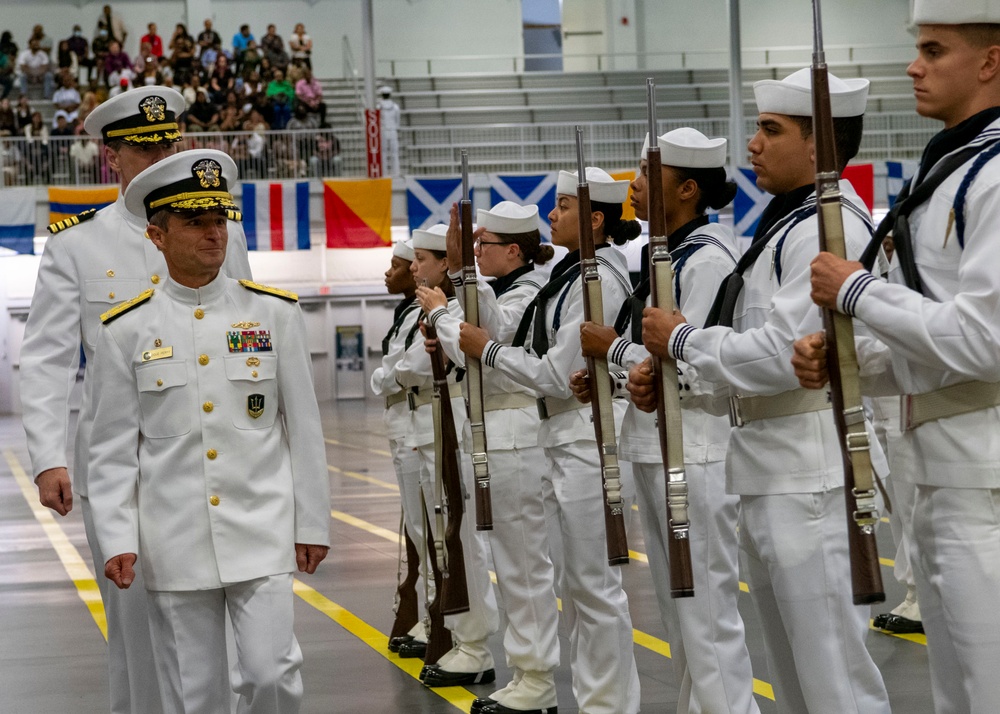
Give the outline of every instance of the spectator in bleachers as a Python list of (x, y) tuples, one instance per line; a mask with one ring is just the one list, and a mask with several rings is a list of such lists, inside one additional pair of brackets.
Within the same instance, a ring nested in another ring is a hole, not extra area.
[(208, 88), (211, 102), (218, 104), (222, 104), (225, 100), (226, 94), (235, 88), (235, 77), (224, 54), (219, 54), (213, 69), (209, 75)]
[(310, 166), (310, 175), (316, 178), (322, 178), (328, 176), (340, 176), (340, 142), (332, 132), (322, 131), (316, 134), (315, 153), (309, 160)]
[(239, 74), (242, 70), (243, 60), (243, 56), (247, 49), (250, 41), (255, 41), (255, 38), (251, 32), (248, 24), (242, 24), (238, 32), (234, 34), (232, 42), (233, 46), (232, 54), (235, 71)]
[[(74, 136), (74, 120), (65, 110), (57, 110), (54, 115), (53, 122), (53, 127), (50, 132), (50, 136), (57, 137), (70, 137)], [(68, 157), (68, 143), (60, 142), (60, 146), (65, 145), (66, 149), (66, 154)]]
[(291, 51), (291, 59), (294, 64), (311, 68), (311, 59), (312, 41), (310, 36), (306, 32), (303, 23), (298, 23), (289, 38), (289, 47)]
[(270, 107), (270, 125), (273, 130), (284, 130), (292, 117), (292, 104), (288, 101), (286, 93), (279, 93), (272, 96)]
[(52, 56), (53, 42), (51, 38), (45, 34), (43, 26), (40, 24), (36, 24), (33, 28), (32, 33), (28, 40), (36, 40), (38, 43), (38, 47), (50, 57)]
[(303, 67), (303, 77), (295, 84), (295, 94), (299, 105), (304, 105), (307, 111), (316, 116), (317, 120), (317, 127), (324, 127), (326, 123), (326, 115), (327, 107), (323, 99), (323, 90), (319, 82), (313, 75), (309, 67)]
[(186, 84), (184, 86), (181, 92), (184, 97), (188, 110), (193, 105), (197, 98), (198, 91), (205, 91), (201, 84), (201, 78), (199, 74), (195, 73), (190, 77), (190, 81)]
[(31, 118), (33, 111), (27, 96), (22, 93), (17, 102), (15, 109), (15, 114), (18, 130), (18, 135), (24, 136), (24, 128), (31, 122)]
[(198, 35), (197, 42), (199, 50), (199, 57), (203, 57), (204, 53), (209, 50), (213, 50), (217, 53), (221, 48), (222, 42), (221, 38), (213, 28), (213, 24), (211, 19), (205, 19), (203, 31)]
[(171, 51), (170, 63), (174, 73), (175, 82), (181, 86), (187, 84), (191, 76), (194, 64), (196, 44), (194, 38), (188, 33), (184, 24), (178, 22), (168, 47)]
[(151, 61), (155, 64), (157, 59), (152, 53), (152, 49), (150, 44), (146, 42), (142, 42), (138, 53), (132, 62), (133, 68), (137, 76), (143, 74), (146, 65)]
[(5, 99), (10, 93), (13, 87), (14, 79), (15, 59), (6, 53), (0, 52), (0, 99)]
[(107, 87), (107, 74), (105, 68), (105, 64), (111, 42), (110, 33), (102, 19), (98, 23), (98, 27), (92, 42), (93, 58), (96, 74), (97, 81)]
[(116, 96), (121, 93), (129, 90), (133, 88), (133, 71), (128, 69), (123, 69), (120, 74), (116, 73), (116, 77), (110, 79), (111, 86), (108, 92), (109, 98)]
[(291, 82), (285, 79), (283, 72), (278, 69), (274, 69), (272, 73), (272, 78), (267, 87), (266, 92), (266, 96), (273, 101), (279, 95), (284, 95), (290, 108), (294, 105), (295, 95), (295, 89)]
[(69, 44), (68, 40), (61, 40), (57, 47), (56, 66), (56, 70), (61, 74), (64, 70), (69, 72), (74, 76), (78, 76), (79, 72), (79, 66), (76, 54), (70, 50)]
[(90, 81), (95, 65), (94, 59), (90, 55), (90, 49), (88, 41), (83, 35), (80, 25), (76, 24), (73, 27), (71, 36), (65, 40), (69, 49), (75, 56), (78, 67), (86, 67), (88, 71), (86, 80)]
[(248, 45), (242, 56), (242, 64), (239, 72), (239, 76), (245, 78), (251, 73), (259, 70), (263, 56), (262, 51), (257, 45), (256, 41), (252, 39), (248, 43)]
[(150, 51), (157, 60), (164, 55), (164, 51), (162, 39), (157, 33), (157, 24), (152, 22), (147, 25), (148, 32), (140, 40), (140, 45), (147, 43), (150, 45)]
[(0, 99), (0, 137), (8, 137), (17, 135), (19, 132), (19, 128), (16, 115), (9, 99), (6, 96)]
[(28, 48), (22, 51), (17, 61), (18, 69), (21, 76), (21, 93), (27, 95), (29, 84), (42, 84), (45, 99), (51, 99), (53, 91), (53, 74), (49, 55), (40, 49), (39, 43), (36, 38), (32, 38), (29, 42)]
[(255, 71), (250, 71), (244, 81), (242, 90), (239, 94), (243, 104), (245, 113), (249, 112), (250, 108), (256, 104), (257, 95), (264, 95), (266, 91), (266, 83), (262, 81), (259, 73)]
[(114, 86), (119, 81), (122, 76), (128, 76), (130, 80), (134, 75), (134, 70), (132, 62), (126, 53), (122, 51), (120, 43), (116, 40), (112, 40), (109, 44), (108, 51), (104, 63), (104, 68), (106, 80), (109, 86)]
[(74, 178), (76, 183), (99, 183), (98, 173), (100, 148), (97, 140), (90, 138), (83, 138), (73, 143), (69, 151), (69, 156)]
[(12, 32), (8, 30), (0, 33), (0, 53), (5, 54), (11, 57), (16, 58), (19, 53), (18, 45), (14, 42)]
[(195, 101), (188, 110), (186, 114), (187, 132), (219, 131), (219, 112), (217, 107), (209, 101), (206, 91), (202, 88), (197, 90)]
[(24, 146), (24, 156), (26, 172), (26, 182), (30, 184), (37, 183), (49, 183), (50, 177), (49, 142), (50, 133), (48, 125), (44, 122), (40, 112), (36, 111), (31, 114), (30, 122), (24, 127), (23, 133), (27, 140)]
[(242, 125), (244, 119), (240, 107), (231, 105), (227, 103), (220, 108), (219, 130), (223, 132), (232, 132), (239, 131)]
[(135, 83), (140, 86), (163, 85), (165, 80), (160, 72), (160, 64), (154, 56), (148, 56), (142, 68), (142, 72), (138, 76)]
[(158, 59), (158, 71), (161, 78), (161, 83), (165, 86), (173, 87), (175, 74), (168, 57), (163, 56)]
[(83, 94), (80, 106), (77, 111), (78, 115), (78, 122), (76, 128), (76, 134), (83, 134), (83, 125), (89, 115), (98, 105), (97, 96), (93, 91), (88, 91)]
[[(69, 122), (72, 122), (78, 118), (78, 110), (82, 101), (81, 96), (77, 88), (77, 83), (75, 75), (68, 70), (64, 70), (60, 73), (59, 80), (59, 88), (53, 95), (53, 104), (56, 110), (60, 110), (66, 114)], [(52, 125), (55, 126), (55, 120)]]
[(116, 40), (120, 46), (124, 46), (128, 34), (126, 26), (118, 14), (112, 12), (111, 6), (106, 4), (102, 9), (102, 13), (98, 21), (97, 30), (99, 31), (102, 22), (108, 31), (108, 37), (109, 43)]
[(285, 70), (290, 62), (289, 56), (285, 49), (284, 43), (281, 37), (276, 34), (276, 28), (274, 24), (267, 25), (267, 34), (261, 39), (261, 46), (264, 51), (264, 56), (271, 66)]

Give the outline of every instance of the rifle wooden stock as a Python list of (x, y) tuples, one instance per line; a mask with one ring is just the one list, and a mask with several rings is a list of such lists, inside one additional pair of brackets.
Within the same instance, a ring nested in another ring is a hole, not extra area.
[[(694, 597), (694, 585), (689, 536), (688, 488), (684, 461), (682, 421), (675, 360), (652, 355), (653, 377), (657, 386), (657, 428), (665, 474), (668, 534), (667, 539), (670, 573), (671, 597)], [(674, 309), (673, 290), (673, 270), (666, 230), (662, 188), (661, 155), (656, 133), (654, 88), (652, 80), (648, 80), (649, 140), (650, 145), (647, 154), (647, 180), (649, 239), (649, 268), (651, 305), (670, 312)]]
[[(441, 584), (436, 595), (441, 602), (441, 611), (445, 616), (469, 611), (469, 604), (463, 548), (460, 531), (464, 508), (464, 493), (458, 455), (459, 447), (449, 393), (444, 354), (439, 346), (430, 356), (433, 374), (434, 391), (432, 404), (434, 412), (435, 442), (435, 470), (443, 491), (443, 503), (439, 503), (436, 508), (443, 508), (447, 515), (447, 523), (442, 534), (440, 526), (435, 533), (435, 539), (439, 542), (443, 539), (443, 550), (437, 553), (439, 567), (441, 571)], [(436, 330), (427, 322), (426, 335), (429, 340), (437, 340)]]
[(442, 610), (442, 592), (444, 585), (444, 578), (437, 559), (437, 551), (431, 529), (430, 516), (422, 492), (421, 497), (424, 513), (427, 552), (435, 587), (435, 599), (427, 603), (428, 639), (424, 659), (425, 666), (437, 663), (441, 657), (452, 649), (453, 641), (451, 633), (444, 625), (444, 614)]
[[(586, 361), (592, 387), (592, 407), (595, 436), (598, 445), (603, 479), (605, 528), (608, 559), (609, 565), (620, 565), (630, 562), (623, 512), (624, 506), (621, 494), (621, 481), (617, 450), (610, 378), (606, 359), (587, 357)], [(577, 127), (577, 142), (579, 181), (577, 192), (579, 212), (581, 271), (585, 320), (598, 325), (604, 325), (603, 298), (594, 242), (591, 220), (592, 213), (589, 190), (582, 155), (582, 130)]]
[[(826, 308), (823, 312), (827, 347), (827, 363), (835, 423), (840, 441), (845, 472), (845, 493), (854, 604), (868, 604), (885, 600), (875, 535), (875, 525), (878, 521), (869, 442), (862, 406), (852, 318)], [(816, 151), (816, 190), (818, 205), (819, 249), (847, 259), (839, 183), (840, 173), (837, 159), (827, 66), (824, 58), (819, 0), (813, 0), (814, 24), (814, 50), (812, 68), (813, 129)]]
[(403, 531), (405, 546), (407, 569), (405, 578), (397, 585), (395, 616), (389, 638), (404, 637), (419, 621), (419, 611), (416, 585), (419, 574), (419, 556), (416, 546), (404, 526)]
[[(466, 356), (467, 411), (470, 421), (472, 444), (472, 460), (474, 475), (474, 494), (477, 531), (492, 531), (493, 525), (491, 492), (486, 431), (481, 359)], [(480, 326), (478, 294), (478, 280), (474, 250), (472, 206), (468, 197), (467, 166), (467, 154), (463, 150), (463, 200), (459, 203), (462, 235), (462, 277), (464, 300), (465, 321), (476, 327)]]

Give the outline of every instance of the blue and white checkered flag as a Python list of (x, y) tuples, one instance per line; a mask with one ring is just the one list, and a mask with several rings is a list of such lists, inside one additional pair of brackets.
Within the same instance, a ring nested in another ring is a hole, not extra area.
[(450, 211), (452, 204), (462, 199), (462, 187), (461, 178), (418, 178), (410, 177), (407, 182), (407, 198), (408, 222), (410, 231), (426, 229), (440, 223), (448, 224), (450, 220)]
[(734, 234), (739, 237), (752, 237), (756, 229), (762, 214), (772, 197), (769, 193), (757, 187), (753, 169), (739, 168), (734, 177), (738, 190), (733, 203), (734, 217)]
[(529, 175), (503, 175), (493, 174), (489, 175), (491, 206), (503, 201), (511, 201), (520, 205), (537, 205), (539, 213), (539, 227), (543, 242), (551, 242), (551, 229), (547, 216), (555, 208), (557, 172)]
[(910, 179), (914, 174), (919, 166), (919, 162), (912, 160), (906, 160), (902, 161), (886, 161), (887, 175), (887, 195), (890, 208), (894, 205), (897, 197), (906, 181)]

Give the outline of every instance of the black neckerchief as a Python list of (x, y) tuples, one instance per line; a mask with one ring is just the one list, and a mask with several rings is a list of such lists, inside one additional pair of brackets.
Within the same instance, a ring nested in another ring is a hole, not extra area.
[(399, 319), (407, 309), (413, 304), (416, 298), (413, 296), (405, 297), (396, 307), (394, 310), (394, 322), (399, 320)]
[(770, 233), (802, 206), (813, 193), (816, 187), (812, 184), (808, 184), (773, 198), (763, 212), (755, 232), (751, 245), (738, 262), (733, 272), (722, 281), (706, 320), (706, 326), (721, 325), (731, 327), (737, 299), (743, 288), (743, 273), (753, 265), (765, 248), (771, 237)]
[(403, 299), (394, 310), (394, 321), (382, 342), (382, 348), (383, 354), (387, 354), (389, 350), (389, 344), (394, 335), (398, 333), (405, 319), (411, 308), (415, 307), (415, 296), (411, 296)]
[[(649, 243), (642, 247), (640, 277), (640, 283), (623, 304), (615, 321), (615, 328), (620, 337), (624, 334), (629, 325), (636, 322), (636, 312), (640, 318), (650, 291)], [(668, 248), (671, 253), (676, 250), (694, 231), (709, 224), (709, 217), (702, 215), (684, 224), (668, 236)]]
[(534, 270), (534, 263), (529, 263), (510, 272), (503, 276), (499, 277), (488, 283), (494, 292), (494, 296), (498, 298), (511, 288), (518, 278)]
[(990, 107), (966, 119), (953, 127), (941, 131), (930, 140), (924, 150), (920, 163), (919, 176), (921, 180), (925, 177), (934, 165), (946, 155), (965, 146), (974, 140), (992, 123), (1000, 117), (1000, 107)]

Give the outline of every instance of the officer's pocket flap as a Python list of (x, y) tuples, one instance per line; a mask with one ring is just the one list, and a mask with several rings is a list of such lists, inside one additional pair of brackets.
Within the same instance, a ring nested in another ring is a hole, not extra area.
[(137, 385), (139, 392), (161, 392), (172, 387), (184, 385), (188, 380), (186, 363), (182, 361), (165, 361), (155, 361), (141, 365), (136, 368)]
[(262, 380), (276, 379), (277, 355), (270, 353), (240, 353), (225, 357), (225, 368), (228, 379), (234, 381), (241, 381), (258, 382)]
[(85, 297), (88, 302), (95, 303), (102, 303), (117, 304), (135, 297), (141, 293), (143, 289), (142, 281), (134, 279), (101, 279), (85, 281)]

